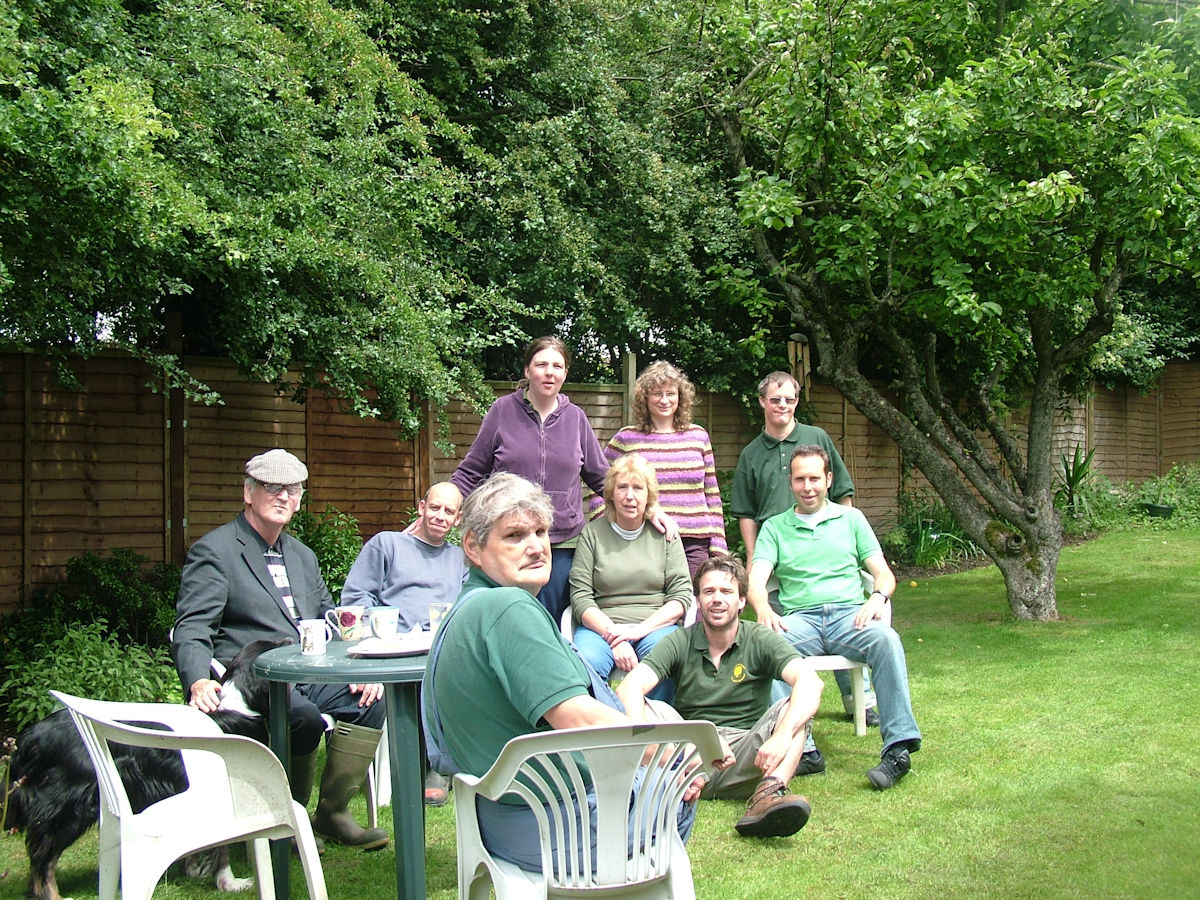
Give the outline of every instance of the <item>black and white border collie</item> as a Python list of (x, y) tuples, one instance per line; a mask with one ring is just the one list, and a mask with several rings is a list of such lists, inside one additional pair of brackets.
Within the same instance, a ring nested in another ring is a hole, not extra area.
[[(3, 828), (11, 833), (23, 830), (30, 863), (29, 895), (36, 900), (62, 900), (56, 880), (56, 866), (63, 851), (98, 822), (100, 798), (95, 772), (82, 740), (68, 712), (62, 708), (20, 734), (10, 763), (8, 800)], [(280, 643), (262, 640), (249, 643), (234, 659), (222, 679), (222, 708), (210, 715), (224, 731), (267, 742), (268, 685), (253, 673), (252, 664), (257, 656)], [(114, 744), (109, 746), (135, 813), (186, 788), (187, 782), (182, 760), (178, 752)], [(185, 868), (190, 877), (213, 877), (219, 891), (243, 891), (250, 888), (254, 880), (233, 878), (227, 846), (189, 855)]]

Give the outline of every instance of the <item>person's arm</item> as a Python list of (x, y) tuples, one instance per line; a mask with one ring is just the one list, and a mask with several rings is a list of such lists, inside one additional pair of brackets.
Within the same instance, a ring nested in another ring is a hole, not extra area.
[(724, 516), (711, 441), (707, 432), (703, 432), (703, 450), (704, 470), (703, 489), (709, 513), (715, 524), (715, 532), (711, 538), (709, 552), (711, 556), (728, 555), (728, 547), (724, 527)]
[(581, 479), (594, 493), (602, 495), (605, 475), (609, 467), (609, 462), (582, 408), (576, 407), (579, 411), (580, 425), (579, 431), (582, 456)]
[(386, 560), (380, 549), (377, 534), (363, 546), (347, 575), (341, 594), (341, 605), (360, 604), (369, 607), (382, 605), (382, 583), (386, 570)]
[(640, 622), (622, 625), (611, 625), (611, 632), (621, 640), (637, 641), (659, 628), (678, 623), (686, 613), (686, 605), (679, 599), (668, 599), (659, 608), (655, 610)]
[(795, 657), (784, 668), (781, 674), (781, 680), (788, 684), (791, 689), (787, 711), (779, 720), (775, 732), (792, 736), (796, 735), (807, 722), (814, 717), (818, 709), (824, 684), (820, 677), (803, 658)]
[(464, 498), (468, 495), (492, 473), (497, 442), (500, 438), (496, 423), (499, 417), (492, 415), (495, 403), (484, 417), (467, 454), (459, 464), (449, 480), (458, 487)]
[(645, 696), (659, 684), (660, 679), (655, 670), (642, 661), (632, 669), (616, 687), (615, 691), (625, 708), (629, 718), (636, 722), (647, 722), (645, 703)]
[(588, 614), (593, 611), (598, 611), (594, 590), (596, 558), (596, 548), (595, 527), (604, 527), (588, 525), (584, 528), (578, 539), (568, 579), (568, 595), (573, 617), (576, 622), (603, 635), (604, 628), (612, 623), (606, 615), (600, 621), (601, 627), (597, 628), (590, 624)]
[(830, 498), (843, 505), (853, 506), (854, 484), (841, 456), (837, 450), (831, 438), (822, 430), (825, 440), (821, 442), (831, 457), (831, 470), (833, 478), (829, 493)]
[(791, 688), (788, 704), (771, 735), (761, 746), (756, 755), (755, 764), (767, 775), (771, 775), (788, 754), (794, 743), (802, 733), (805, 725), (816, 714), (824, 682), (803, 658), (795, 657), (782, 670), (781, 677)]
[(668, 542), (673, 542), (678, 538), (680, 533), (678, 525), (672, 517), (656, 506), (653, 511), (653, 515), (648, 520), (651, 524), (659, 533), (663, 534)]
[(209, 542), (202, 540), (192, 547), (185, 562), (176, 601), (177, 617), (172, 631), (173, 653), (179, 675), (190, 705), (207, 712), (214, 712), (219, 707), (220, 685), (210, 677), (213, 640), (228, 598), (228, 579), (220, 557)]
[(758, 621), (762, 624), (777, 632), (786, 630), (781, 618), (770, 608), (768, 601), (767, 583), (773, 571), (773, 565), (764, 559), (754, 560), (750, 567), (749, 575), (748, 602), (754, 610)]
[(759, 530), (759, 524), (752, 518), (739, 518), (738, 521), (739, 530), (741, 534), (746, 553), (746, 565), (750, 565), (753, 561), (754, 551)]
[(870, 556), (863, 562), (863, 567), (874, 577), (874, 587), (866, 602), (859, 609), (854, 620), (854, 627), (859, 630), (865, 627), (873, 620), (881, 618), (885, 606), (890, 602), (895, 591), (897, 582), (881, 551)]
[(543, 717), (556, 730), (579, 727), (629, 724), (629, 718), (616, 710), (599, 702), (588, 694), (582, 694), (559, 703), (547, 710)]

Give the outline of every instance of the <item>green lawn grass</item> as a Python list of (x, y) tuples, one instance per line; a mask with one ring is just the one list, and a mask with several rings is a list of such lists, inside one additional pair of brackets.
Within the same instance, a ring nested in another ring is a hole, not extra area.
[[(1064, 550), (1060, 570), (1060, 623), (1018, 624), (1007, 616), (1003, 585), (994, 567), (934, 578), (898, 590), (894, 621), (905, 640), (914, 708), (925, 739), (911, 774), (892, 791), (873, 793), (863, 775), (879, 756), (878, 731), (856, 739), (829, 678), (815, 736), (829, 764), (828, 774), (795, 780), (791, 787), (811, 799), (814, 817), (794, 838), (764, 841), (741, 839), (732, 830), (741, 805), (718, 801), (703, 804), (689, 849), (699, 898), (1163, 897), (1200, 897), (1200, 755), (1197, 732), (1200, 687), (1193, 671), (1200, 640), (1200, 530), (1165, 532), (1142, 530), (1111, 534)], [(323, 859), (331, 898), (394, 897), (391, 850), (368, 854), (332, 847)], [(456, 889), (452, 806), (427, 814), (428, 896), (449, 899)], [(63, 893), (81, 899), (96, 895), (95, 840), (92, 835), (67, 853), (60, 871)], [(0, 900), (20, 897), (28, 870), (19, 837), (0, 839)], [(163, 898), (216, 898), (211, 887), (176, 878), (158, 888)], [(293, 867), (293, 896), (305, 896), (298, 866)]]

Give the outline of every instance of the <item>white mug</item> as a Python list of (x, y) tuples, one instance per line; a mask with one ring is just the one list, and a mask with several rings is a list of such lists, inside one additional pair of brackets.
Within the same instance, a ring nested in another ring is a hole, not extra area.
[(324, 619), (303, 619), (298, 623), (301, 651), (303, 655), (325, 655), (328, 641), (332, 639), (332, 630), (328, 622)]
[(399, 609), (392, 607), (380, 607), (370, 610), (370, 631), (376, 638), (385, 639), (395, 639), (399, 628)]
[(328, 611), (325, 616), (327, 622), (339, 631), (341, 639), (347, 641), (357, 641), (363, 637), (363, 622), (365, 607), (361, 605), (340, 606)]

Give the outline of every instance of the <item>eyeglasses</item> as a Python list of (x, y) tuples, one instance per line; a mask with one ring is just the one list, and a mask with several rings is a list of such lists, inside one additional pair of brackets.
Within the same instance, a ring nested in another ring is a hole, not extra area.
[(767, 399), (770, 405), (781, 407), (788, 407), (795, 406), (799, 400), (794, 397), (785, 397), (777, 396), (768, 398)]
[(273, 483), (265, 483), (259, 482), (266, 493), (271, 496), (275, 496), (284, 491), (290, 496), (297, 497), (301, 495), (303, 491), (303, 485), (300, 483), (287, 484)]

